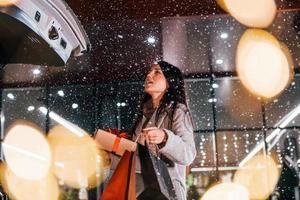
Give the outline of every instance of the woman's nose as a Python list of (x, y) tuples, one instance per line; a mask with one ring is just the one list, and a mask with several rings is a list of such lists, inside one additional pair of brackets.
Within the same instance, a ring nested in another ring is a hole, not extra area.
[(152, 72), (148, 73), (146, 77), (147, 79), (152, 78), (152, 74), (151, 73)]

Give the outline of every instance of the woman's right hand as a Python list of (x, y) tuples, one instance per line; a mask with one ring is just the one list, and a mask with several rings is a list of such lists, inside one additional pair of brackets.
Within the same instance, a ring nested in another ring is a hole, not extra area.
[(165, 141), (167, 140), (167, 135), (163, 130), (156, 127), (148, 127), (150, 128), (146, 128), (142, 130), (143, 134), (145, 135), (146, 141), (150, 144), (160, 144)]

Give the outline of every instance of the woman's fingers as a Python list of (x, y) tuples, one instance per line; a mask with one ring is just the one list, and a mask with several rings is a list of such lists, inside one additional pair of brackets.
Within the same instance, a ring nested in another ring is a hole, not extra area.
[(155, 131), (147, 129), (149, 130), (145, 131), (143, 129), (143, 134), (145, 137), (148, 143), (155, 143), (157, 139), (157, 135), (156, 135)]
[(146, 132), (156, 130), (159, 128), (155, 127), (148, 127), (146, 128), (145, 128), (141, 131)]
[(149, 142), (154, 144), (158, 144), (161, 143), (164, 137), (164, 132), (161, 130), (159, 129), (155, 129), (157, 130), (151, 130), (147, 132), (147, 136), (146, 136)]
[(156, 127), (150, 127), (142, 130), (143, 136), (147, 138), (149, 141), (150, 139), (153, 140), (153, 138), (157, 136), (157, 130), (160, 130)]
[(165, 135), (164, 131), (156, 127), (149, 127), (142, 130), (143, 135), (146, 139), (148, 143), (153, 144), (158, 144), (162, 142), (165, 136)]
[(150, 142), (156, 141), (158, 138), (157, 136), (148, 136)]
[(156, 144), (158, 142), (158, 138), (150, 138), (148, 139), (149, 143), (154, 144)]

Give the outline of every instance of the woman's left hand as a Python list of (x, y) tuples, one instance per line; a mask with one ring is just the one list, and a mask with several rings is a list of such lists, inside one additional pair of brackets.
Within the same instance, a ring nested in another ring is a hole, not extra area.
[(142, 130), (142, 131), (146, 138), (147, 142), (149, 142), (151, 144), (159, 144), (163, 142), (166, 138), (167, 137), (165, 132), (163, 130), (156, 127), (148, 127), (150, 128), (146, 128)]

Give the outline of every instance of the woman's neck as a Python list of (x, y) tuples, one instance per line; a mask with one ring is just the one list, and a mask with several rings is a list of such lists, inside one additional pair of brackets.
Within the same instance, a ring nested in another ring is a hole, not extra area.
[(159, 94), (154, 94), (150, 95), (152, 96), (152, 104), (153, 108), (157, 108), (160, 104), (160, 102), (164, 94), (165, 93), (161, 93)]

